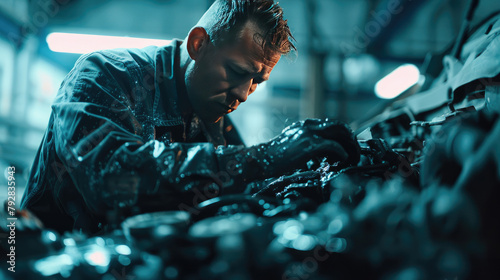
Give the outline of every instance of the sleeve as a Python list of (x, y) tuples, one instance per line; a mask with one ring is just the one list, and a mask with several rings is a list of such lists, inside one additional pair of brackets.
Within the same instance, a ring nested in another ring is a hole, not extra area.
[(77, 67), (72, 70), (62, 84), (53, 107), (53, 126), (56, 153), (91, 212), (99, 214), (104, 210), (117, 206), (135, 205), (139, 203), (148, 204), (148, 199), (153, 199), (168, 209), (182, 208), (220, 194), (223, 187), (231, 185), (231, 181), (225, 172), (221, 174), (214, 146), (209, 143), (181, 143), (167, 144), (154, 140), (145, 142), (141, 135), (143, 127), (136, 117), (134, 112), (144, 99), (136, 101), (130, 93), (131, 84), (136, 82), (124, 73), (128, 69), (115, 65), (102, 63), (98, 53), (77, 62)]

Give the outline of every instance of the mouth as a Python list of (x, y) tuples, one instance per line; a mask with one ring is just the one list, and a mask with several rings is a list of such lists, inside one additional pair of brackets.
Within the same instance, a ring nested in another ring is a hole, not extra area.
[(224, 104), (220, 103), (223, 108), (224, 112), (224, 114), (228, 114), (236, 110), (236, 108), (234, 107), (228, 106)]

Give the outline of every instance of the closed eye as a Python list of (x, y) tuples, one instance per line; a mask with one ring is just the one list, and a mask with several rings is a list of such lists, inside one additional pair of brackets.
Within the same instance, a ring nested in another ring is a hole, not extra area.
[(246, 76), (250, 74), (250, 73), (244, 70), (234, 67), (230, 67), (230, 70), (235, 74), (238, 76)]
[(267, 80), (262, 77), (257, 73), (253, 73), (249, 71), (237, 66), (238, 65), (229, 64), (228, 67), (232, 74), (239, 79), (243, 79), (250, 78), (252, 79), (252, 84), (260, 84), (266, 81)]

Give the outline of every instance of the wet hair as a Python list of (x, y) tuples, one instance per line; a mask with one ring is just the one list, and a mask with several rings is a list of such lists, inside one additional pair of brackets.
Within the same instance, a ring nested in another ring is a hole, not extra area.
[(283, 54), (286, 54), (293, 50), (297, 50), (294, 44), (295, 40), (286, 21), (283, 17), (283, 10), (279, 5), (272, 0), (216, 0), (199, 22), (207, 31), (210, 36), (212, 42), (216, 45), (221, 45), (234, 40), (235, 36), (239, 36), (243, 26), (250, 21), (254, 23), (258, 26), (259, 30), (254, 36), (254, 40), (261, 45), (264, 50), (269, 50)]

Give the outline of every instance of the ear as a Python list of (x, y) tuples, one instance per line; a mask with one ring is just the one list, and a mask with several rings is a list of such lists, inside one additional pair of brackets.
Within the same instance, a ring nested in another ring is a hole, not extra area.
[(191, 59), (196, 60), (205, 49), (208, 45), (209, 41), (209, 36), (206, 31), (203, 27), (194, 27), (189, 33), (187, 40), (187, 48), (189, 55)]

